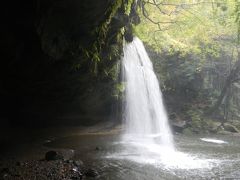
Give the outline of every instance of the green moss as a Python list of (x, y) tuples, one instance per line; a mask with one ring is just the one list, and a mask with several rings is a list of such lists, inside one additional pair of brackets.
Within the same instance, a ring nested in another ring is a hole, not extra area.
[(113, 96), (118, 99), (120, 98), (121, 99), (123, 94), (125, 90), (125, 83), (123, 82), (119, 83), (116, 83), (114, 88), (114, 92)]
[(127, 5), (125, 7), (125, 14), (128, 15), (130, 14), (132, 5), (134, 1), (135, 0), (128, 0)]
[(192, 135), (193, 133), (191, 129), (189, 128), (187, 128), (183, 130), (183, 134), (186, 135)]
[[(116, 14), (120, 8), (124, 8), (125, 14), (129, 15), (131, 10), (131, 7), (134, 2), (133, 0), (128, 0), (127, 3), (123, 0), (115, 0), (113, 4), (109, 6), (105, 13), (106, 15), (106, 19), (96, 28), (95, 29), (93, 33), (97, 37), (95, 41), (91, 47), (83, 50), (84, 53), (86, 57), (91, 59), (94, 65), (93, 71), (96, 75), (97, 71), (97, 64), (102, 61), (101, 60), (102, 58), (101, 54), (103, 49), (103, 47), (107, 46), (106, 42), (107, 34), (109, 30), (112, 19)], [(119, 49), (116, 50), (116, 46), (109, 51), (111, 52), (108, 57), (109, 60), (111, 60), (119, 55)], [(122, 36), (124, 32), (123, 28), (122, 27), (117, 35), (117, 40), (118, 42), (122, 42)]]
[(206, 130), (206, 128), (207, 124), (205, 122), (202, 117), (202, 112), (200, 110), (194, 109), (190, 109), (192, 110), (187, 111), (187, 113), (191, 120), (190, 124), (193, 132), (199, 133)]

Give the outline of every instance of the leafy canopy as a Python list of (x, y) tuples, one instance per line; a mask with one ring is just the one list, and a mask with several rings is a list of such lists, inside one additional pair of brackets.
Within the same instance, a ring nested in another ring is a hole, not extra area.
[(191, 52), (198, 55), (207, 54), (213, 56), (218, 56), (219, 51), (223, 49), (230, 49), (230, 46), (235, 46), (237, 39), (237, 28), (236, 21), (240, 25), (240, 2), (233, 0), (212, 1), (190, 0), (151, 0), (147, 1), (145, 0), (140, 11), (142, 23), (134, 28), (136, 35), (140, 37), (143, 41), (149, 45), (157, 52), (165, 52), (172, 53), (179, 52), (183, 55)]

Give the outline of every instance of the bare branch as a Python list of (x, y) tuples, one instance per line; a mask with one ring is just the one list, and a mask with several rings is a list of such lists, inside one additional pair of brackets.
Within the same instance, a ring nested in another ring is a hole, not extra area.
[[(164, 29), (160, 26), (163, 24), (169, 25), (172, 24), (179, 24), (184, 22), (182, 21), (175, 21), (171, 20), (167, 21), (157, 21), (150, 17), (148, 11), (147, 13), (147, 9), (145, 7), (147, 4), (153, 6), (157, 8), (160, 13), (161, 14), (169, 16), (169, 17), (175, 14), (181, 13), (182, 14), (185, 16), (187, 16), (184, 12), (184, 11), (190, 14), (195, 16), (197, 20), (203, 24), (205, 24), (198, 15), (195, 15), (199, 12), (192, 12), (190, 8), (191, 8), (194, 6), (200, 5), (203, 4), (210, 4), (212, 5), (216, 3), (219, 4), (225, 4), (223, 3), (208, 1), (207, 1), (192, 3), (181, 3), (177, 4), (175, 3), (157, 2), (157, 0), (138, 0), (141, 2), (140, 4), (143, 16), (148, 20), (154, 24), (156, 24), (160, 30), (162, 30)], [(169, 11), (163, 10), (165, 9), (163, 8), (168, 6), (172, 6), (173, 8), (174, 9)], [(164, 28), (167, 29), (169, 28)]]
[(145, 7), (146, 4), (151, 4), (157, 7), (157, 8), (160, 12), (162, 14), (168, 15), (170, 16), (172, 12), (169, 14), (168, 14), (162, 10), (160, 6), (157, 4), (156, 0), (152, 0), (154, 1), (152, 2), (148, 0), (149, 1), (142, 1), (141, 9), (142, 11), (143, 16), (148, 20), (154, 24), (156, 24), (158, 26), (159, 30), (162, 30), (161, 25), (162, 24), (170, 24), (179, 23), (182, 21), (156, 21), (150, 17)]

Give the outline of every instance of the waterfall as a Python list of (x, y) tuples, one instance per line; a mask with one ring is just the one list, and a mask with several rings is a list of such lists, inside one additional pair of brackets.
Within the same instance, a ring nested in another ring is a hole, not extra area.
[(122, 77), (125, 84), (125, 91), (124, 114), (125, 134), (124, 139), (127, 140), (132, 139), (137, 140), (141, 142), (148, 142), (157, 144), (169, 148), (174, 149), (173, 140), (172, 134), (169, 126), (168, 121), (167, 115), (164, 107), (161, 90), (160, 89), (158, 80), (154, 72), (153, 68), (152, 63), (147, 53), (141, 40), (136, 37), (135, 36), (133, 42), (124, 45), (124, 55), (122, 61)]
[(122, 61), (122, 78), (125, 85), (125, 95), (123, 119), (125, 127), (125, 131), (119, 142), (115, 142), (114, 145), (122, 144), (113, 154), (109, 154), (105, 157), (110, 158), (125, 159), (142, 164), (151, 164), (156, 167), (160, 167), (162, 166), (167, 169), (186, 169), (209, 168), (213, 167), (211, 163), (216, 161), (209, 159), (200, 159), (197, 157), (178, 151), (175, 148), (173, 142), (173, 137), (168, 122), (166, 111), (164, 107), (162, 96), (158, 80), (154, 72), (152, 64), (142, 42), (136, 37), (134, 37), (133, 42), (124, 44), (124, 55)]

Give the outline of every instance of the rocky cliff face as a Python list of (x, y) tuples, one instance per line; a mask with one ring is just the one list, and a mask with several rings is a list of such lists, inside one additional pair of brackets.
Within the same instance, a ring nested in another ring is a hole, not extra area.
[(111, 114), (116, 114), (118, 99), (118, 91), (115, 86), (118, 80), (119, 66), (118, 66), (122, 50), (122, 41), (124, 34), (131, 40), (131, 23), (135, 23), (139, 20), (136, 15), (134, 1), (126, 0), (70, 0), (36, 0), (13, 3), (9, 2), (1, 8), (1, 14), (3, 25), (1, 31), (1, 45), (2, 53), (0, 70), (1, 75), (0, 82), (0, 94), (1, 102), (0, 117), (5, 124), (14, 125), (89, 124), (108, 119)]

